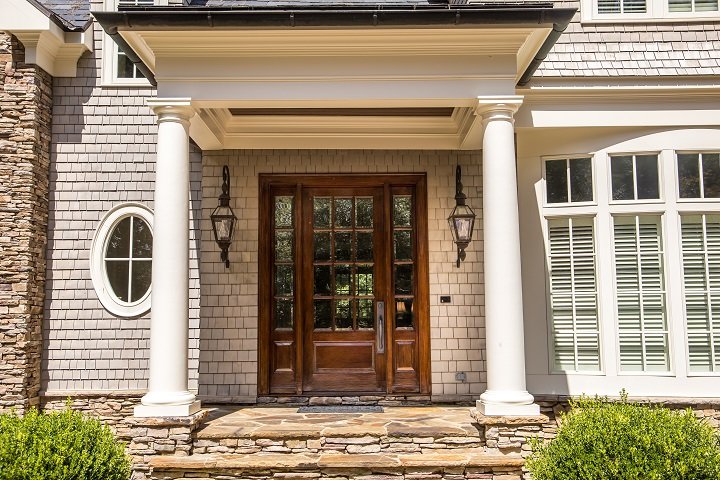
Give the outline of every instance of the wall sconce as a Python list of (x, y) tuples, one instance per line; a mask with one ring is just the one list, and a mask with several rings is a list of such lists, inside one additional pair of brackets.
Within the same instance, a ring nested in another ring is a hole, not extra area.
[(456, 267), (459, 268), (461, 261), (465, 261), (466, 255), (465, 250), (471, 241), (476, 216), (474, 211), (466, 203), (466, 196), (463, 192), (463, 186), (461, 182), (461, 168), (458, 164), (456, 168), (456, 194), (455, 196), (456, 204), (452, 212), (448, 218), (448, 222), (452, 233), (454, 243), (457, 245), (457, 258)]
[(233, 237), (235, 222), (237, 218), (230, 206), (229, 184), (230, 178), (228, 165), (223, 166), (223, 175), (222, 192), (219, 197), (219, 204), (212, 213), (210, 217), (216, 242), (221, 249), (221, 261), (225, 262), (225, 267), (229, 268), (230, 264), (228, 256), (228, 250)]

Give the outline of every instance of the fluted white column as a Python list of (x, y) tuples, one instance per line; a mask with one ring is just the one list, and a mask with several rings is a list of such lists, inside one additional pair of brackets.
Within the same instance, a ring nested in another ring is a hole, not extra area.
[(152, 274), (149, 387), (139, 406), (135, 408), (134, 416), (143, 417), (187, 416), (199, 411), (200, 403), (188, 389), (189, 283), (189, 120), (195, 114), (188, 99), (152, 99), (147, 102), (158, 116), (157, 155), (154, 200), (154, 213)]
[(484, 128), (483, 139), (483, 212), (485, 314), (486, 346), (487, 388), (477, 403), (478, 410), (485, 415), (538, 415), (540, 409), (526, 389), (521, 263), (515, 147), (513, 116), (522, 103), (522, 96), (503, 97), (480, 97), (477, 114), (482, 116)]

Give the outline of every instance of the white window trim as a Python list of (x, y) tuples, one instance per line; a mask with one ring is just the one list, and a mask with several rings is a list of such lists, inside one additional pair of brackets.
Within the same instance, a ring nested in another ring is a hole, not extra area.
[[(102, 45), (102, 53), (101, 86), (106, 87), (152, 87), (147, 78), (119, 78), (117, 74), (119, 47), (110, 37), (107, 33), (103, 32)], [(118, 2), (117, 0), (104, 0), (104, 11), (116, 11)], [(167, 0), (155, 0), (155, 5), (167, 5)]]
[(108, 281), (104, 258), (108, 237), (116, 225), (123, 219), (129, 216), (136, 216), (142, 218), (153, 231), (153, 212), (141, 203), (123, 203), (110, 210), (101, 221), (92, 240), (90, 255), (90, 268), (92, 282), (99, 299), (104, 308), (116, 316), (130, 318), (142, 315), (149, 311), (151, 307), (151, 286), (141, 300), (134, 302), (121, 302), (112, 291)]
[(581, 0), (581, 23), (593, 24), (610, 23), (651, 23), (659, 22), (661, 23), (683, 21), (684, 22), (696, 22), (717, 21), (720, 16), (720, 6), (718, 11), (714, 12), (669, 12), (668, 0), (647, 0), (647, 13), (601, 14), (597, 13), (597, 0)]
[[(675, 187), (675, 193), (678, 203), (688, 204), (689, 203), (701, 203), (705, 204), (720, 203), (720, 198), (708, 198), (704, 197), (696, 198), (681, 198), (680, 194), (678, 155), (681, 154), (696, 154), (700, 156), (704, 154), (720, 154), (720, 151), (710, 149), (708, 150), (678, 150), (674, 152), (674, 162), (675, 174), (678, 178)], [(702, 185), (704, 183), (702, 169), (699, 171), (700, 181)], [(702, 190), (704, 196), (704, 184)]]

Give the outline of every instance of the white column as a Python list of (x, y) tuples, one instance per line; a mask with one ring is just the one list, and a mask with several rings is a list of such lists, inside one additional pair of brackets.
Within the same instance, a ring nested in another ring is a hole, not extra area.
[(477, 114), (482, 115), (484, 128), (483, 139), (483, 214), (485, 315), (487, 388), (477, 403), (478, 410), (485, 415), (529, 416), (539, 414), (539, 407), (526, 389), (522, 288), (515, 145), (513, 116), (522, 103), (522, 96), (503, 97), (480, 97)]
[(157, 155), (154, 200), (154, 212), (151, 309), (149, 388), (140, 405), (135, 408), (134, 414), (138, 417), (187, 416), (199, 411), (200, 403), (188, 389), (189, 283), (189, 120), (195, 114), (188, 99), (152, 99), (147, 102), (158, 116)]

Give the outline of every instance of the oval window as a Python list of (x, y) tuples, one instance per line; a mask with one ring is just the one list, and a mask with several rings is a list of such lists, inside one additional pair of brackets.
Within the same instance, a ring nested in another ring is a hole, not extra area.
[(145, 313), (149, 308), (152, 273), (152, 215), (144, 206), (135, 204), (126, 204), (112, 210), (101, 223), (93, 242), (92, 263), (93, 282), (100, 301), (106, 309), (119, 316), (135, 316)]

